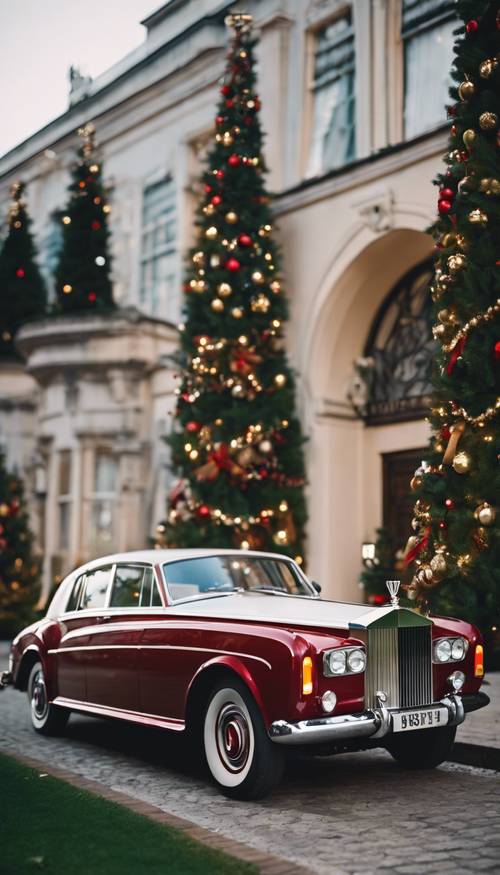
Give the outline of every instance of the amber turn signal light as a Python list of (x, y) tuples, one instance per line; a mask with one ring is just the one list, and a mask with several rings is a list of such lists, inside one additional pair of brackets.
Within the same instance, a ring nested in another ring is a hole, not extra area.
[(312, 659), (309, 655), (303, 658), (302, 671), (302, 691), (303, 695), (310, 695), (313, 691), (313, 664)]
[(474, 677), (484, 677), (484, 649), (482, 645), (478, 644), (475, 649), (474, 666)]

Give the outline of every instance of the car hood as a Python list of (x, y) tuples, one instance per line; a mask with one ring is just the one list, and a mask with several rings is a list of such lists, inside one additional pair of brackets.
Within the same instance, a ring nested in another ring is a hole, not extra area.
[(204, 617), (222, 620), (231, 620), (261, 622), (297, 627), (309, 627), (325, 629), (362, 629), (376, 625), (392, 626), (429, 625), (431, 621), (412, 610), (387, 606), (374, 608), (368, 605), (338, 602), (321, 599), (246, 592), (198, 599), (173, 605), (169, 609), (169, 613), (195, 617)]

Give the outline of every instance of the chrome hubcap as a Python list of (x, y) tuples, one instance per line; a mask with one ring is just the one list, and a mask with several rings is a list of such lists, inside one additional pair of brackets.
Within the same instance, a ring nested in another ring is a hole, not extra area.
[(36, 673), (33, 683), (32, 688), (31, 703), (33, 711), (38, 718), (43, 718), (46, 712), (48, 707), (45, 683), (42, 671), (41, 670)]
[(232, 772), (240, 772), (245, 766), (248, 759), (250, 739), (247, 720), (244, 714), (238, 706), (231, 704), (225, 706), (220, 712), (217, 719), (216, 733), (217, 747), (220, 759), (226, 768)]

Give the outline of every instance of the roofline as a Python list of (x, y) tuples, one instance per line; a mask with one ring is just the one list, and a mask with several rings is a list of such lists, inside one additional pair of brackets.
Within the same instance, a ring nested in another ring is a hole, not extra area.
[[(225, 13), (234, 4), (226, 1), (213, 12), (205, 15), (150, 53), (145, 56), (93, 93), (72, 105), (68, 109), (0, 156), (0, 163), (13, 157), (17, 151), (65, 120), (82, 114), (82, 109), (89, 108), (99, 98), (106, 94), (119, 83), (134, 75), (138, 71), (148, 66), (162, 55), (179, 43), (208, 24), (221, 22)], [(36, 150), (33, 154), (19, 162), (19, 166), (34, 157)], [(106, 112), (125, 101), (120, 100), (112, 107), (106, 108)], [(69, 135), (64, 133), (53, 142), (54, 143)], [(150, 87), (150, 84), (144, 89), (139, 89), (133, 96)], [(6, 174), (12, 173), (15, 168), (11, 168)], [(90, 117), (91, 113), (84, 113)]]
[(179, 8), (186, 4), (190, 0), (167, 0), (167, 2), (163, 4), (139, 22), (148, 30), (159, 23)]

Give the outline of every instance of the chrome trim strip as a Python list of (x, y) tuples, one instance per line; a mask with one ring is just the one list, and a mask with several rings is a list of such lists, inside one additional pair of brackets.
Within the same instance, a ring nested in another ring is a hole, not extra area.
[(179, 718), (168, 717), (161, 715), (157, 715), (133, 710), (121, 709), (113, 706), (103, 705), (97, 703), (85, 702), (63, 697), (56, 697), (53, 701), (54, 704), (63, 707), (69, 707), (78, 710), (82, 710), (100, 714), (111, 712), (117, 715), (121, 715), (123, 719), (131, 720), (142, 718), (153, 721), (157, 721), (163, 724), (170, 724), (171, 728), (184, 729), (185, 725), (185, 721)]
[[(313, 718), (292, 723), (285, 720), (274, 721), (269, 728), (268, 734), (271, 740), (279, 744), (294, 745), (329, 743), (367, 737), (382, 738), (392, 733), (392, 718), (391, 711), (385, 708), (375, 708), (358, 714)], [(398, 713), (411, 713), (445, 706), (449, 719), (445, 725), (458, 725), (465, 720), (464, 706), (459, 696), (451, 695), (439, 701), (415, 708), (399, 709), (391, 709)]]
[(99, 644), (97, 645), (78, 645), (67, 647), (49, 649), (47, 652), (52, 655), (71, 652), (99, 650), (120, 649), (143, 650), (167, 650), (188, 651), (219, 654), (220, 656), (229, 655), (258, 661), (264, 664), (271, 670), (272, 666), (268, 661), (263, 658), (249, 654), (238, 652), (221, 650), (203, 647), (175, 645), (146, 645)]

